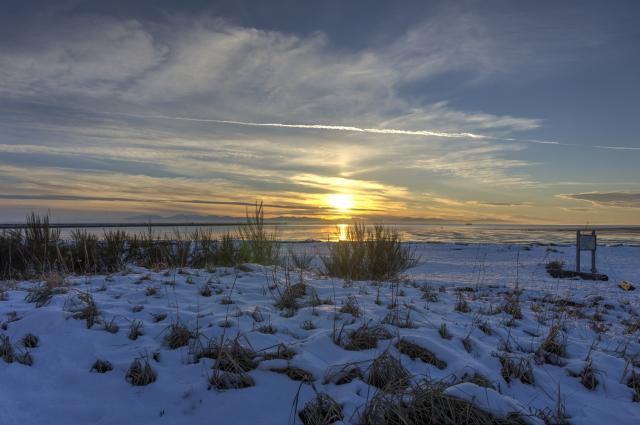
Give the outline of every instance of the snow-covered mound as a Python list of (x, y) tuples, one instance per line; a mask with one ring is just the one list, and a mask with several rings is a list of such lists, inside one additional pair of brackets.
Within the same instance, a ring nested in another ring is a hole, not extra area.
[[(340, 423), (360, 424), (378, 393), (405, 390), (423, 382), (437, 383), (443, 390), (440, 395), (467, 401), (495, 418), (518, 414), (524, 423), (563, 421), (574, 424), (640, 424), (640, 291), (626, 292), (616, 286), (623, 279), (640, 284), (640, 247), (604, 247), (599, 250), (599, 269), (611, 278), (606, 282), (551, 279), (544, 270), (548, 260), (572, 261), (572, 247), (424, 244), (414, 246), (422, 259), (397, 282), (346, 282), (309, 271), (247, 265), (236, 268), (165, 270), (153, 271), (132, 266), (127, 272), (108, 276), (70, 276), (47, 282), (0, 282), (0, 424), (281, 424), (309, 422), (310, 402), (319, 398), (331, 411), (328, 417)], [(295, 244), (295, 250), (322, 251), (322, 244)]]

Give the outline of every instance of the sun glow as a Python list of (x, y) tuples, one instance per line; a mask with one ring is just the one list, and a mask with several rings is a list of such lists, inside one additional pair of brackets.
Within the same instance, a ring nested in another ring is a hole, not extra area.
[(335, 209), (341, 212), (346, 212), (353, 208), (354, 201), (352, 195), (348, 194), (332, 194), (327, 196), (327, 200), (328, 204)]

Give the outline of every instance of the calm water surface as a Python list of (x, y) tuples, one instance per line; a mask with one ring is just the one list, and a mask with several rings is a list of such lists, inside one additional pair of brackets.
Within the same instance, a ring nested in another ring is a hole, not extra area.
[[(575, 226), (500, 225), (483, 225), (399, 224), (388, 225), (398, 230), (404, 241), (442, 243), (510, 243), (571, 244), (575, 243)], [(271, 230), (277, 230), (280, 239), (286, 241), (335, 241), (344, 238), (349, 224), (281, 224), (266, 226)], [(622, 226), (618, 227), (604, 226), (593, 226), (588, 229), (596, 229), (599, 243), (610, 245), (618, 244), (633, 245), (640, 245), (640, 226)], [(177, 230), (181, 235), (187, 235), (198, 228), (211, 231), (218, 236), (228, 232), (235, 233), (238, 226), (185, 226), (177, 228), (159, 226), (150, 228), (155, 236), (172, 238)], [(132, 234), (148, 232), (147, 228), (133, 227), (120, 227), (119, 229)], [(87, 228), (87, 231), (101, 235), (106, 228)], [(71, 229), (62, 230), (63, 238), (70, 237)]]

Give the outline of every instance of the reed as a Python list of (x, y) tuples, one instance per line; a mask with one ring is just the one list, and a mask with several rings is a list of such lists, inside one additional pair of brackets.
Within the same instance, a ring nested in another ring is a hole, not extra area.
[(357, 222), (347, 228), (346, 239), (330, 245), (328, 255), (321, 258), (327, 275), (346, 279), (350, 281), (355, 280), (370, 280), (379, 281), (396, 279), (401, 272), (416, 265), (418, 260), (413, 251), (403, 246), (398, 232), (385, 226), (377, 225), (371, 227)]

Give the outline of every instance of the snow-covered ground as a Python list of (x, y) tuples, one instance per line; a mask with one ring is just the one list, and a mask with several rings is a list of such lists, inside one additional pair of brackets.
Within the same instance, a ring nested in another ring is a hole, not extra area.
[[(414, 246), (421, 259), (418, 266), (406, 271), (399, 283), (345, 282), (310, 271), (289, 273), (289, 283), (306, 283), (306, 294), (298, 299), (299, 308), (291, 315), (275, 306), (275, 298), (288, 279), (283, 271), (255, 265), (211, 270), (152, 271), (135, 267), (113, 276), (68, 276), (48, 304), (38, 307), (24, 298), (38, 282), (5, 282), (0, 304), (0, 334), (9, 337), (16, 359), (30, 353), (32, 365), (0, 361), (0, 424), (278, 424), (301, 423), (297, 413), (317, 392), (329, 394), (341, 407), (345, 423), (357, 424), (363, 407), (378, 389), (367, 384), (371, 361), (386, 351), (399, 360), (416, 382), (426, 377), (455, 385), (445, 391), (497, 414), (516, 412), (528, 415), (544, 412), (553, 418), (561, 405), (570, 424), (640, 424), (640, 403), (631, 401), (635, 392), (626, 384), (633, 370), (640, 371), (640, 330), (632, 325), (640, 320), (640, 290), (625, 292), (616, 286), (623, 278), (640, 286), (640, 247), (601, 247), (598, 252), (599, 271), (610, 276), (608, 283), (550, 278), (543, 267), (550, 260), (574, 261), (573, 247), (423, 244)], [(255, 385), (239, 389), (209, 389), (215, 359), (196, 359), (197, 348), (219, 340), (236, 340), (256, 351), (256, 368), (247, 372)], [(378, 340), (376, 349), (348, 350), (350, 332), (366, 324), (373, 326), (381, 322), (392, 338)], [(146, 386), (134, 386), (125, 379), (134, 358), (147, 358), (158, 379)], [(199, 337), (185, 346), (170, 350), (166, 340), (171, 324), (181, 323)], [(552, 326), (560, 325), (559, 339), (566, 337), (566, 354), (558, 358), (540, 349)], [(426, 349), (439, 360), (438, 367), (402, 353), (396, 345), (401, 339)], [(526, 368), (531, 365), (533, 377), (505, 379), (500, 358)], [(86, 305), (89, 292), (99, 313), (91, 329), (75, 314)], [(362, 376), (340, 385), (334, 373), (346, 366), (359, 369)], [(297, 380), (275, 370), (294, 366), (311, 374), (310, 382)], [(579, 375), (590, 363), (598, 384), (594, 389), (585, 388)], [(97, 358), (109, 361), (114, 369), (105, 373), (89, 372)], [(462, 379), (477, 373), (487, 378), (490, 389)], [(22, 338), (29, 333), (38, 337), (37, 348), (25, 348)], [(295, 250), (322, 251), (322, 244), (295, 244)], [(292, 357), (274, 355), (280, 343), (296, 352)], [(131, 323), (141, 323), (141, 334), (134, 340), (129, 338)], [(358, 314), (346, 312), (343, 306), (356, 300)], [(513, 319), (513, 307), (521, 309), (522, 318)], [(441, 337), (441, 325), (445, 323), (450, 338)], [(467, 303), (469, 311), (456, 311), (456, 305)]]

